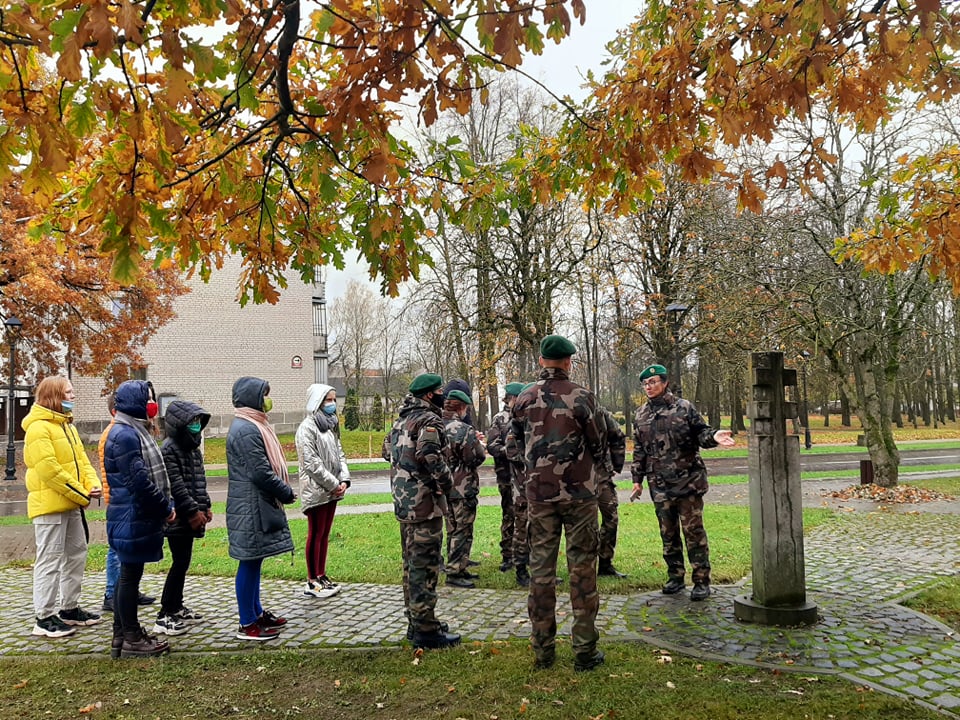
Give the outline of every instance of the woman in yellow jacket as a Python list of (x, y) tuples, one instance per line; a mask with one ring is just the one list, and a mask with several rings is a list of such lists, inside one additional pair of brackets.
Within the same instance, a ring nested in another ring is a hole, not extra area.
[(75, 633), (77, 626), (94, 624), (100, 621), (99, 615), (85, 611), (79, 607), (81, 584), (86, 560), (88, 539), (82, 509), (102, 494), (101, 483), (84, 450), (78, 432), (71, 421), (75, 394), (69, 378), (56, 376), (46, 378), (38, 385), (34, 404), (22, 424), (25, 431), (24, 458), (27, 468), (28, 514), (34, 524), (37, 552), (34, 567), (34, 600), (36, 623), (31, 633), (38, 636), (61, 637)]

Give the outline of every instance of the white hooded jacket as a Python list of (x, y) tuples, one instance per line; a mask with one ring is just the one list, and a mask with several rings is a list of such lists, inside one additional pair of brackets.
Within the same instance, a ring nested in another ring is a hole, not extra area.
[[(299, 478), (301, 507), (303, 511), (334, 501), (332, 494), (342, 481), (350, 485), (350, 477), (344, 453), (337, 432), (333, 429), (321, 430), (314, 416), (317, 412), (325, 397), (334, 388), (324, 384), (313, 384), (308, 387), (306, 407), (307, 415), (298, 428), (295, 438), (299, 465)], [(335, 421), (335, 416), (330, 416), (331, 421)]]

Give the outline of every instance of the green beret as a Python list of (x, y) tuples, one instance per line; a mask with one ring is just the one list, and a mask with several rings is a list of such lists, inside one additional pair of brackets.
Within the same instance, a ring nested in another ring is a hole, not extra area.
[(447, 399), (455, 399), (460, 401), (468, 405), (472, 405), (472, 399), (467, 394), (460, 390), (451, 390), (446, 396)]
[(536, 384), (536, 381), (528, 383), (524, 385), (521, 392), (522, 392), (532, 387)]
[(441, 387), (443, 383), (442, 376), (431, 373), (424, 373), (416, 377), (409, 386), (409, 392), (415, 396), (420, 396), (424, 395), (428, 392), (435, 390)]
[(642, 381), (647, 379), (655, 375), (662, 376), (667, 376), (667, 369), (662, 365), (654, 364), (645, 368), (640, 374), (639, 379)]
[(541, 340), (540, 347), (540, 355), (546, 359), (564, 359), (576, 353), (577, 349), (575, 345), (563, 336), (557, 335), (548, 335)]
[(525, 386), (523, 383), (517, 382), (512, 382), (505, 385), (505, 394), (510, 395), (517, 396), (524, 390)]

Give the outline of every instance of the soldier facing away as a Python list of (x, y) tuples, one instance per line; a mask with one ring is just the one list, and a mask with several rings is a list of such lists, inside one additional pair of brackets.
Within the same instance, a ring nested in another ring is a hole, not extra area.
[(476, 518), (480, 483), (477, 468), (486, 460), (486, 451), (475, 429), (462, 420), (472, 400), (468, 395), (459, 390), (451, 390), (446, 398), (442, 415), (447, 439), (448, 461), (451, 473), (451, 488), (448, 494), (447, 531), (447, 559), (446, 563), (447, 585), (467, 588), (475, 587), (473, 582), (478, 576), (469, 572), (470, 557), (473, 541), (473, 529)]
[(602, 465), (602, 473), (599, 488), (599, 508), (601, 520), (599, 535), (599, 558), (598, 575), (620, 578), (627, 578), (626, 574), (618, 571), (614, 566), (613, 561), (617, 540), (619, 519), (618, 512), (618, 501), (615, 477), (623, 468), (625, 462), (626, 438), (614, 416), (605, 408), (600, 408), (601, 417), (606, 434), (607, 448)]
[(541, 341), (539, 362), (543, 369), (536, 383), (522, 392), (514, 407), (511, 433), (526, 458), (526, 490), (530, 547), (530, 584), (528, 606), (536, 668), (549, 668), (555, 663), (556, 607), (556, 569), (561, 533), (565, 534), (573, 621), (571, 644), (575, 654), (574, 668), (578, 671), (592, 670), (604, 662), (604, 654), (596, 648), (598, 634), (595, 625), (599, 604), (597, 588), (598, 504), (599, 463), (604, 459), (606, 433), (598, 413), (597, 401), (590, 391), (570, 381), (571, 357), (577, 349), (567, 338), (550, 334)]
[[(515, 508), (514, 474), (511, 465), (511, 461), (507, 458), (505, 444), (511, 418), (512, 408), (517, 397), (524, 388), (523, 383), (512, 382), (505, 385), (504, 408), (495, 415), (487, 432), (487, 450), (493, 458), (498, 490), (501, 500), (501, 534), (500, 547), (502, 560), (499, 570), (504, 573), (514, 568), (514, 542), (516, 515)], [(526, 563), (526, 553), (524, 553), (524, 567)]]
[(446, 625), (438, 621), (435, 612), (437, 597), (436, 589), (440, 567), (445, 495), (451, 484), (449, 469), (445, 460), (446, 438), (440, 412), (444, 399), (441, 392), (442, 378), (437, 374), (426, 373), (418, 376), (412, 382), (399, 414), (384, 442), (384, 455), (391, 463), (391, 485), (395, 514), (400, 524), (403, 565), (404, 602), (410, 623), (408, 635), (415, 647), (444, 648), (460, 644), (460, 636), (447, 631)]
[(659, 524), (668, 579), (661, 592), (675, 595), (683, 590), (685, 572), (681, 531), (685, 542), (694, 586), (690, 594), (691, 600), (700, 601), (710, 596), (710, 565), (707, 535), (703, 523), (703, 495), (709, 490), (706, 470), (698, 448), (735, 445), (730, 430), (714, 430), (702, 418), (692, 403), (673, 394), (667, 387), (667, 372), (664, 366), (656, 364), (644, 369), (639, 376), (649, 401), (636, 411), (632, 473), (635, 497), (642, 493), (642, 481), (646, 476)]

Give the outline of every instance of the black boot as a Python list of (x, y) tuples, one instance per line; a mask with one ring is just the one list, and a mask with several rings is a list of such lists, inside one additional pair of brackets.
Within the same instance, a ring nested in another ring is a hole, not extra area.
[(516, 582), (522, 587), (529, 587), (530, 581), (530, 576), (528, 571), (526, 565), (518, 565), (516, 569)]
[(600, 559), (599, 563), (598, 572), (598, 576), (604, 576), (620, 578), (626, 578), (627, 575), (618, 571), (613, 565), (611, 559)]
[(668, 579), (668, 581), (662, 588), (662, 593), (669, 595), (676, 594), (680, 592), (684, 589), (685, 585), (684, 581), (682, 577), (673, 577)]
[(415, 632), (412, 641), (413, 648), (442, 649), (459, 645), (461, 641), (460, 635), (447, 632), (440, 629), (430, 632)]

